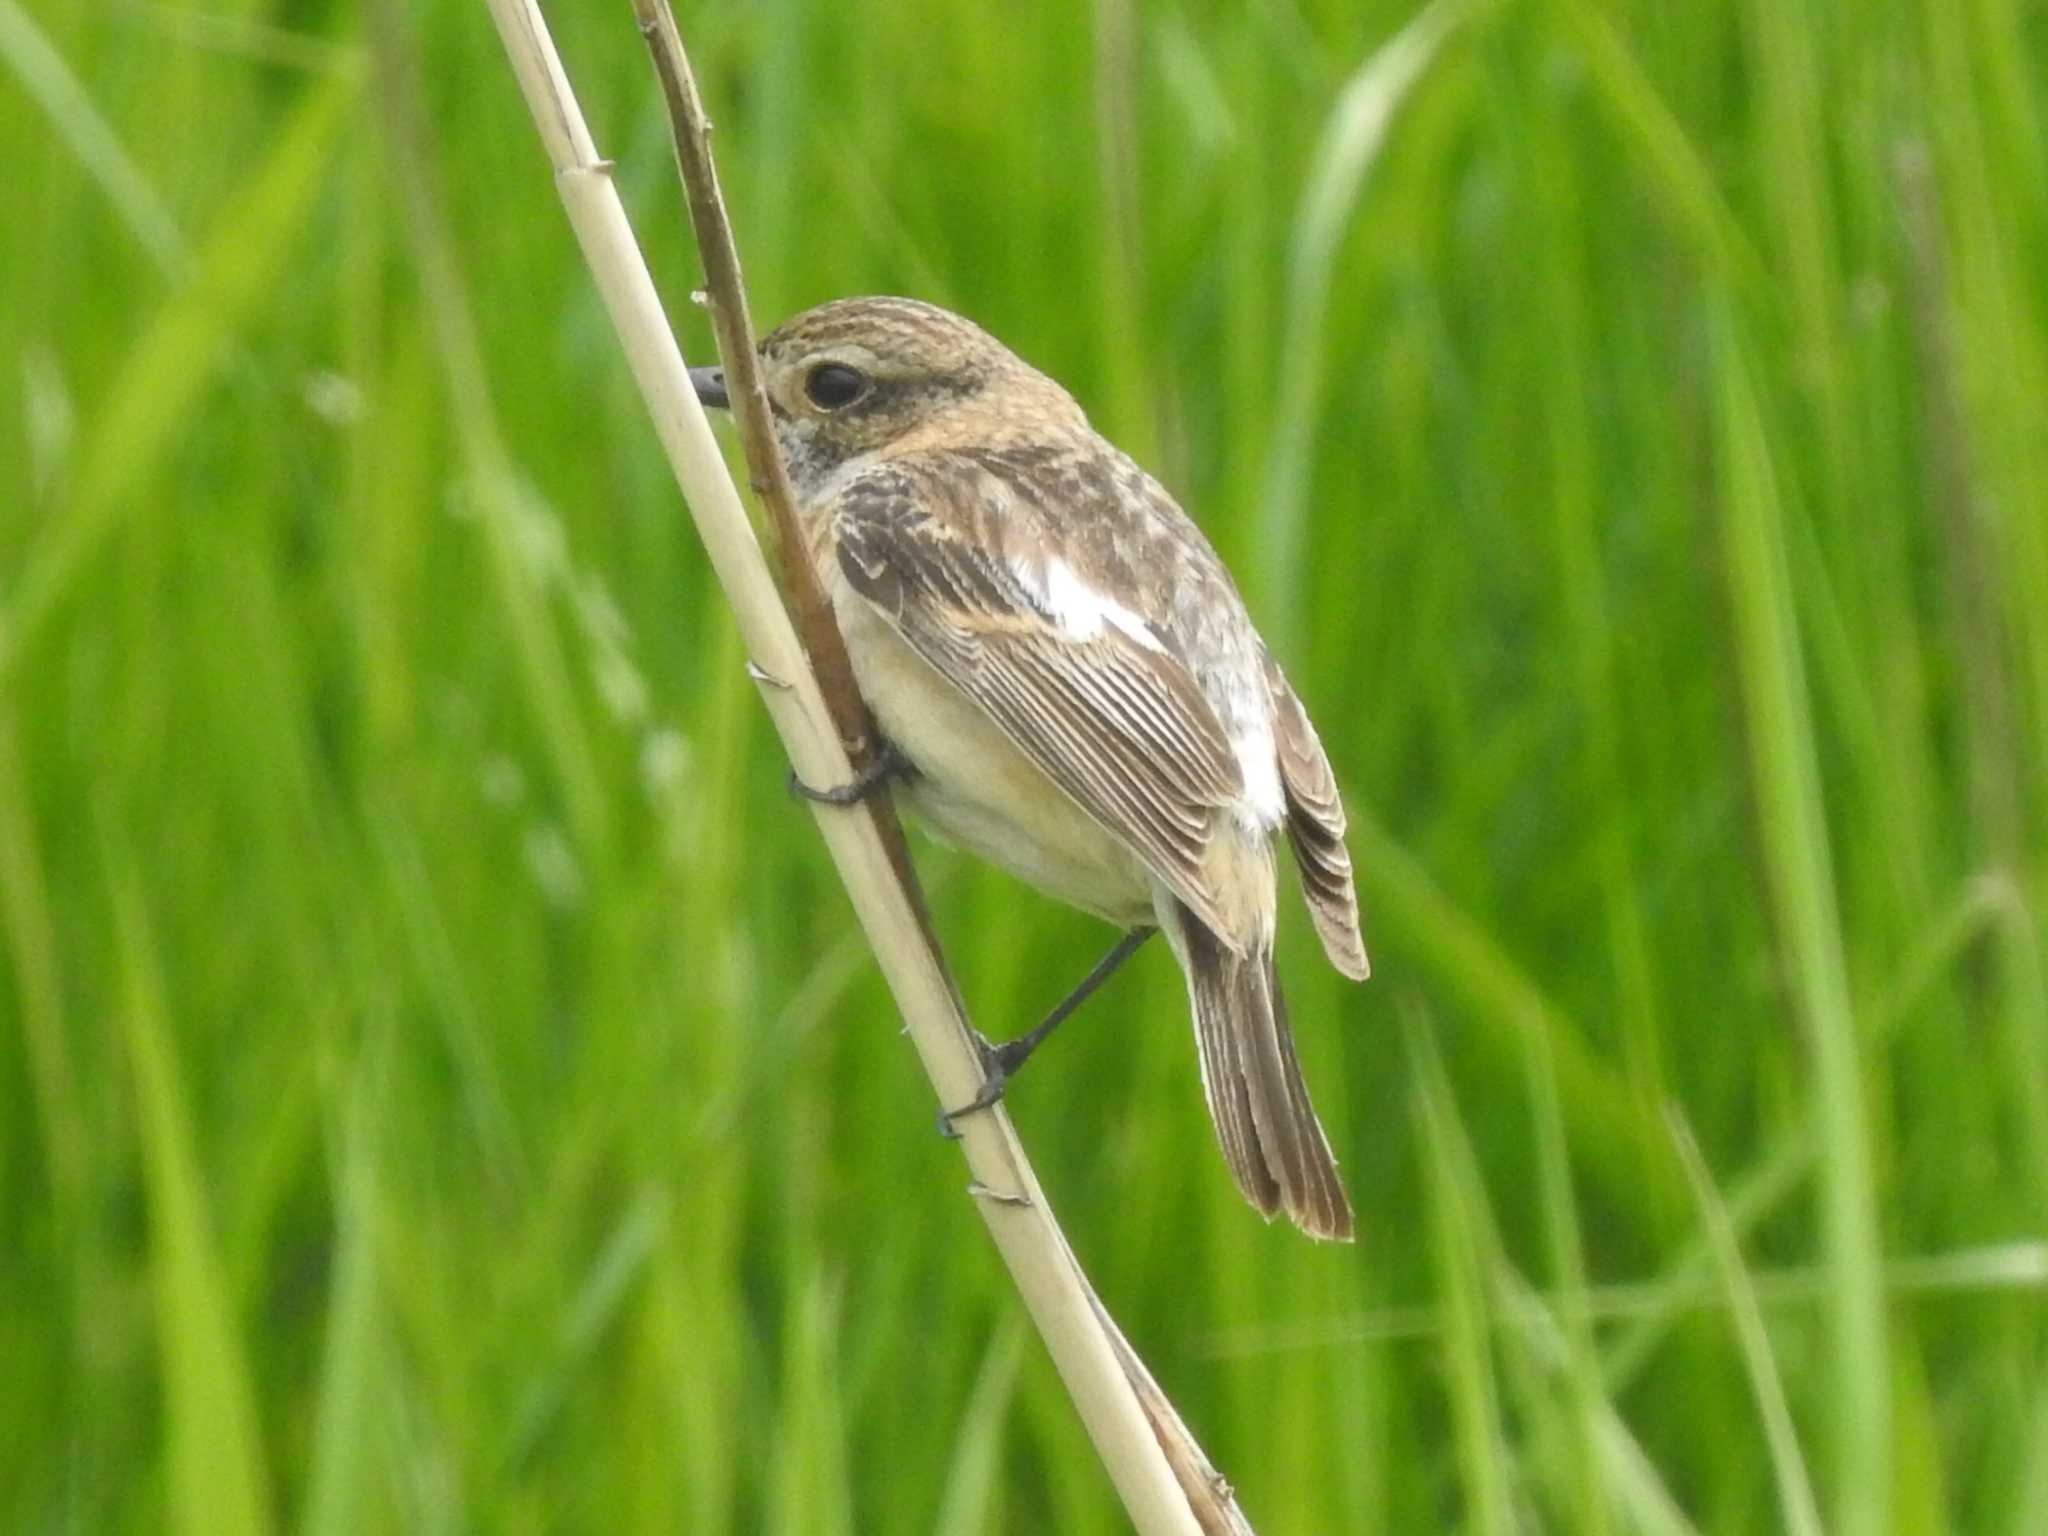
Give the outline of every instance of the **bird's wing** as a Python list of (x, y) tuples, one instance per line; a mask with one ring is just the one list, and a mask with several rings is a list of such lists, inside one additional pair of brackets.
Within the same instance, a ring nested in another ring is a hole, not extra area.
[(940, 675), (986, 712), (1013, 742), (1090, 816), (1125, 842), (1203, 920), (1224, 929), (1202, 859), (1218, 810), (1240, 797), (1243, 778), (1222, 724), (1167, 638), (1087, 582), (1056, 553), (1033, 562), (1005, 548), (1002, 528), (1047, 526), (1022, 487), (969, 465), (920, 470), (898, 465), (871, 470), (841, 490), (832, 516), (838, 561), (845, 578)]
[(1287, 811), (1287, 827), (1306, 903), (1331, 964), (1348, 977), (1362, 981), (1370, 972), (1360, 932), (1351, 861), (1345, 842), (1346, 818), (1334, 772), (1303, 706), (1269, 652), (1262, 655)]

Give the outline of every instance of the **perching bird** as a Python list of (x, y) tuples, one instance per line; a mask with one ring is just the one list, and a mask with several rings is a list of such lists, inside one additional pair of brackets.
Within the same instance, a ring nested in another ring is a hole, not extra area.
[[(1045, 1032), (1155, 928), (1165, 934), (1188, 980), (1204, 1091), (1224, 1156), (1244, 1196), (1269, 1218), (1282, 1210), (1313, 1237), (1348, 1239), (1354, 1217), (1301, 1074), (1274, 965), (1276, 834), (1287, 833), (1312, 919), (1333, 966), (1355, 980), (1367, 976), (1337, 782), (1316, 733), (1209, 542), (1155, 480), (1094, 431), (1070, 394), (968, 320), (922, 301), (877, 297), (834, 301), (796, 316), (760, 342), (764, 381), (809, 545), (864, 696), (891, 749), (875, 775), (822, 797), (847, 800), (892, 773), (906, 804), (935, 834), (1126, 930), (1124, 939), (1043, 1026), (993, 1051), (987, 1102)], [(693, 375), (705, 403), (725, 405), (723, 373), (704, 368)]]

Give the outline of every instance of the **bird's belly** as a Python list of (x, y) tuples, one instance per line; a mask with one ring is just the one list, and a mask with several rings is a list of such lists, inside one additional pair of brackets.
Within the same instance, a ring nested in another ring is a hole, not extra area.
[(1153, 921), (1152, 880), (1125, 844), (1093, 820), (1014, 744), (989, 717), (927, 664), (865, 603), (857, 599), (839, 609), (857, 680), (883, 731), (918, 772), (899, 789), (899, 798), (930, 831), (958, 848), (989, 860), (1050, 895), (1125, 927)]
[[(919, 822), (940, 839), (993, 863), (1060, 900), (1125, 928), (1153, 921), (1153, 903), (1149, 884), (1126, 850), (1069, 803), (1059, 816), (1034, 820), (1018, 817), (1016, 804), (1001, 807), (927, 775), (906, 787), (902, 799)], [(1061, 795), (1047, 780), (1046, 793)]]

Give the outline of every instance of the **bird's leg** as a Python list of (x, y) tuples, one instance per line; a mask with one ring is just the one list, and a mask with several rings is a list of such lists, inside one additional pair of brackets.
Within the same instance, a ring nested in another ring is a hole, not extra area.
[(915, 773), (914, 765), (884, 737), (870, 760), (846, 783), (822, 789), (805, 784), (791, 769), (788, 781), (791, 793), (814, 802), (844, 807), (863, 801), (897, 778), (908, 777)]
[(969, 1102), (953, 1110), (941, 1110), (939, 1117), (940, 1132), (950, 1138), (957, 1136), (952, 1123), (958, 1117), (989, 1108), (1002, 1097), (1006, 1087), (1035, 1049), (1157, 930), (1147, 925), (1128, 930), (1065, 998), (1049, 1012), (1041, 1022), (1026, 1033), (996, 1045), (982, 1041), (984, 1076), (981, 1088)]

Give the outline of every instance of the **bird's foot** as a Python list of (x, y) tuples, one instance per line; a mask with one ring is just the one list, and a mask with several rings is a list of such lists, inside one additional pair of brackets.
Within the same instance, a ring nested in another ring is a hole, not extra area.
[(947, 1139), (958, 1139), (960, 1133), (954, 1123), (957, 1119), (989, 1109), (1001, 1100), (1009, 1082), (1037, 1046), (1051, 1032), (1047, 1024), (1042, 1024), (1026, 1034), (1001, 1043), (994, 1043), (976, 1034), (983, 1071), (982, 1084), (973, 1097), (957, 1108), (939, 1110), (937, 1117), (939, 1133)]
[(1141, 926), (1126, 932), (1077, 987), (1034, 1028), (1006, 1042), (994, 1043), (976, 1033), (984, 1073), (982, 1085), (972, 1099), (955, 1109), (938, 1112), (939, 1133), (949, 1139), (957, 1139), (955, 1119), (993, 1107), (1002, 1097), (1007, 1085), (1040, 1044), (1156, 930)]
[(872, 758), (846, 783), (824, 788), (814, 787), (803, 782), (792, 769), (787, 780), (792, 794), (819, 803), (843, 807), (861, 803), (896, 779), (911, 776), (916, 770), (892, 743), (883, 740)]

